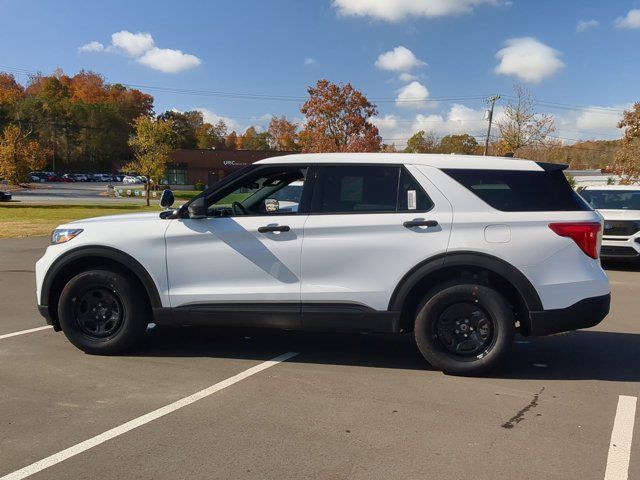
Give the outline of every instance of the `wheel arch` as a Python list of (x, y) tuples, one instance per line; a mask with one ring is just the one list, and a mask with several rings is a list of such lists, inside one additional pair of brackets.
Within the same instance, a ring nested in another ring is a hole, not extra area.
[(396, 287), (389, 301), (388, 310), (401, 312), (400, 327), (402, 331), (412, 331), (415, 310), (420, 302), (429, 291), (439, 285), (464, 281), (475, 281), (490, 285), (504, 294), (513, 306), (523, 334), (528, 334), (530, 327), (529, 312), (542, 310), (542, 303), (536, 290), (523, 273), (502, 259), (485, 253), (463, 251), (444, 254), (427, 260), (417, 265), (404, 276)]
[(88, 246), (77, 248), (66, 252), (53, 262), (46, 274), (42, 285), (41, 298), (41, 303), (47, 306), (49, 317), (55, 329), (60, 330), (57, 313), (58, 301), (63, 288), (69, 280), (82, 271), (98, 267), (115, 269), (131, 276), (147, 294), (147, 300), (150, 308), (161, 308), (162, 304), (156, 285), (148, 271), (133, 256), (112, 247), (102, 246)]

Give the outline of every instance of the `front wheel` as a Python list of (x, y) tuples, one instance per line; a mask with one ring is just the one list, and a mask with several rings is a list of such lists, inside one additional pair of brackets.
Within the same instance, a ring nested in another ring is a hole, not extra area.
[(73, 345), (87, 353), (94, 354), (117, 354), (134, 348), (143, 338), (147, 325), (150, 320), (144, 299), (144, 294), (132, 279), (118, 272), (107, 270), (93, 270), (79, 273), (69, 281), (64, 288), (59, 299), (58, 314), (61, 327), (66, 336)]
[(414, 333), (419, 350), (430, 364), (448, 374), (469, 376), (483, 374), (498, 367), (503, 362), (513, 343), (515, 332), (515, 319), (509, 306), (501, 294), (490, 287), (476, 284), (463, 284), (443, 288), (427, 296), (419, 308), (416, 316)]

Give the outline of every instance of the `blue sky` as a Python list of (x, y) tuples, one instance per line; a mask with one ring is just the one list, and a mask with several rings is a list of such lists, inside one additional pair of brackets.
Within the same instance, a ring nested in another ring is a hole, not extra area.
[[(339, 0), (131, 1), (111, 0), (107, 2), (70, 1), (0, 0), (3, 19), (0, 31), (0, 71), (9, 69), (25, 82), (25, 72), (51, 72), (59, 67), (69, 74), (84, 69), (100, 72), (111, 82), (158, 87), (163, 90), (142, 89), (154, 95), (156, 111), (202, 109), (211, 120), (222, 116), (231, 126), (240, 130), (251, 124), (265, 125), (273, 113), (299, 119), (300, 97), (306, 96), (306, 87), (323, 77), (335, 82), (350, 82), (379, 105), (378, 125), (386, 142), (400, 144), (417, 129), (433, 130), (438, 135), (465, 131), (480, 135), (485, 129), (483, 96), (496, 93), (511, 95), (514, 80), (525, 85), (539, 102), (537, 109), (555, 116), (558, 136), (564, 139), (616, 138), (617, 112), (639, 99), (640, 53), (640, 0)], [(270, 98), (246, 99), (217, 96), (213, 92), (231, 92), (295, 98), (291, 100)], [(507, 99), (499, 101), (499, 113)]]

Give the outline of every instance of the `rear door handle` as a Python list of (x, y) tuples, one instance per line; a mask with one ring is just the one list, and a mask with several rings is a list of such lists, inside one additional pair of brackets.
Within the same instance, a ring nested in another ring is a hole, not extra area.
[(286, 232), (290, 231), (290, 227), (286, 225), (279, 226), (275, 225), (270, 225), (266, 226), (263, 226), (258, 228), (258, 232), (262, 233), (275, 232)]
[(407, 228), (418, 227), (433, 227), (438, 226), (438, 222), (434, 220), (413, 220), (409, 221), (404, 221), (403, 226)]

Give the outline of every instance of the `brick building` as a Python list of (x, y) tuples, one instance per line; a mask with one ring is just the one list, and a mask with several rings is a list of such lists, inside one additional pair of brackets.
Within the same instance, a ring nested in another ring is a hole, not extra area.
[(167, 165), (166, 179), (170, 185), (193, 185), (198, 182), (210, 185), (220, 180), (225, 176), (235, 171), (262, 159), (295, 153), (297, 152), (267, 151), (243, 150), (185, 149), (177, 149), (171, 153), (171, 160)]

